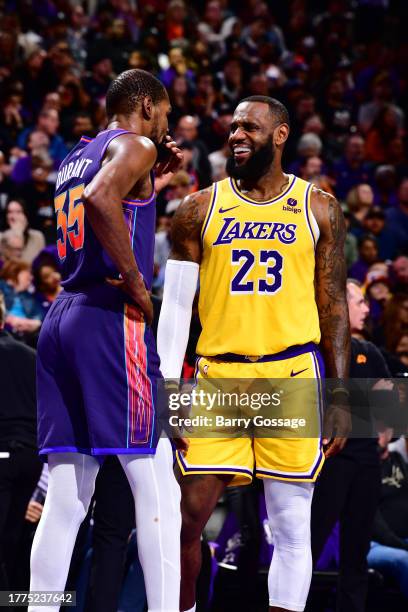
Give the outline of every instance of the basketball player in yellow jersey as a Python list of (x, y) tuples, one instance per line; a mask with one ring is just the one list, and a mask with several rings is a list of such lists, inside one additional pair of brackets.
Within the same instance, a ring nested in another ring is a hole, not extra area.
[[(343, 250), (345, 231), (341, 209), (334, 198), (300, 179), (284, 173), (281, 164), (282, 152), (289, 133), (289, 118), (286, 108), (275, 99), (253, 95), (239, 103), (233, 115), (229, 139), (231, 154), (227, 164), (228, 178), (184, 199), (174, 217), (172, 233), (172, 251), (167, 265), (163, 301), (158, 332), (158, 347), (163, 375), (168, 379), (179, 379), (188, 338), (192, 304), (199, 274), (200, 278), (199, 313), (203, 329), (197, 346), (198, 362), (197, 367), (198, 385), (211, 379), (315, 377), (318, 389), (325, 365), (327, 377), (342, 379), (347, 377), (349, 360), (349, 328), (345, 284), (346, 277)], [(195, 611), (195, 584), (200, 568), (200, 535), (226, 485), (250, 483), (255, 465), (256, 475), (263, 479), (267, 510), (275, 545), (268, 581), (270, 610), (303, 611), (310, 585), (312, 566), (310, 547), (310, 511), (314, 482), (324, 461), (322, 441), (328, 457), (344, 447), (349, 425), (349, 415), (344, 407), (346, 391), (336, 388), (323, 441), (318, 438), (191, 438), (187, 454), (178, 456), (178, 469), (182, 495), (182, 562), (181, 611)]]

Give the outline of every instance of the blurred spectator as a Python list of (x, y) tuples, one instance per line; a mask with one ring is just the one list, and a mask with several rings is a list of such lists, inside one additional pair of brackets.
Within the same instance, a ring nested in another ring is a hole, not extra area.
[(198, 25), (198, 32), (200, 36), (207, 44), (213, 58), (213, 61), (217, 61), (222, 55), (225, 49), (224, 45), (226, 38), (230, 35), (235, 18), (231, 17), (224, 19), (221, 2), (217, 0), (207, 0), (204, 13), (203, 19)]
[[(303, 92), (295, 102), (291, 119), (291, 132), (289, 138), (289, 145), (291, 145), (291, 150), (296, 144), (302, 133), (305, 133), (305, 125), (307, 120), (316, 114), (316, 101), (314, 96), (308, 92)], [(310, 130), (315, 134), (315, 130)]]
[(31, 176), (33, 156), (41, 154), (48, 151), (50, 143), (49, 139), (46, 133), (40, 130), (35, 129), (29, 134), (27, 142), (27, 149), (30, 154), (19, 157), (13, 167), (11, 178), (16, 185), (19, 185), (30, 180)]
[(78, 113), (74, 116), (73, 121), (70, 127), (71, 139), (70, 143), (73, 147), (80, 138), (84, 135), (92, 137), (95, 133), (94, 127), (91, 118), (91, 116), (87, 113), (83, 111)]
[(183, 170), (179, 170), (171, 179), (167, 191), (166, 196), (168, 199), (165, 210), (165, 216), (160, 217), (160, 224), (157, 229), (155, 237), (155, 250), (154, 254), (155, 274), (155, 278), (153, 284), (155, 294), (161, 297), (164, 280), (165, 267), (171, 248), (170, 238), (171, 222), (171, 218), (184, 198), (191, 192), (192, 187), (189, 174)]
[(371, 265), (378, 260), (378, 247), (376, 238), (371, 235), (362, 235), (358, 242), (359, 259), (350, 267), (349, 272), (350, 277), (364, 283), (368, 271)]
[(408, 331), (402, 334), (395, 348), (395, 353), (397, 357), (404, 365), (408, 370)]
[(194, 73), (189, 69), (182, 49), (178, 47), (173, 47), (169, 52), (169, 67), (161, 72), (159, 75), (160, 79), (167, 88), (171, 87), (176, 76), (184, 76), (190, 84), (194, 77)]
[(43, 318), (52, 304), (62, 289), (61, 282), (61, 275), (56, 264), (53, 265), (51, 261), (47, 261), (38, 265), (34, 270), (34, 285), (36, 290), (35, 297), (43, 312)]
[(313, 133), (320, 137), (321, 137), (325, 130), (325, 126), (321, 118), (318, 114), (314, 114), (306, 119), (304, 123), (303, 129), (303, 133)]
[(110, 83), (113, 77), (113, 69), (112, 62), (108, 55), (102, 53), (102, 57), (97, 56), (90, 61), (91, 71), (91, 75), (84, 78), (83, 83), (85, 90), (88, 94), (93, 102), (101, 99), (105, 96)]
[(86, 39), (88, 19), (83, 7), (79, 4), (73, 6), (70, 13), (70, 25), (67, 32), (67, 41), (73, 57), (78, 64), (82, 66), (85, 64), (87, 55), (87, 43)]
[(398, 204), (397, 187), (397, 178), (395, 168), (391, 165), (387, 164), (385, 165), (381, 165), (377, 167), (375, 172), (374, 199), (374, 203), (379, 206), (381, 206), (386, 209), (396, 206)]
[(24, 524), (24, 517), (29, 500), (41, 473), (42, 462), (38, 454), (36, 442), (36, 397), (35, 380), (36, 376), (35, 353), (32, 349), (15, 340), (4, 330), (5, 316), (5, 306), (3, 297), (0, 291), (0, 387), (1, 391), (0, 414), (0, 590), (15, 588), (14, 574), (20, 563), (20, 539)]
[(53, 165), (51, 159), (46, 152), (33, 157), (32, 164), (31, 179), (22, 185), (19, 191), (27, 205), (29, 216), (30, 225), (43, 232), (47, 243), (55, 242), (54, 194), (54, 186), (48, 181)]
[(166, 263), (170, 253), (171, 247), (170, 239), (171, 221), (171, 216), (169, 214), (161, 219), (161, 224), (155, 236), (154, 267), (154, 273), (153, 290), (155, 295), (161, 298), (164, 284), (164, 276)]
[(390, 301), (388, 301), (384, 312), (384, 332), (385, 348), (392, 353), (394, 353), (402, 336), (408, 332), (408, 293), (395, 293)]
[(226, 103), (230, 106), (236, 105), (240, 99), (244, 97), (244, 86), (243, 79), (244, 77), (241, 62), (237, 59), (231, 58), (226, 60), (222, 72), (218, 73), (217, 76), (221, 83), (221, 93)]
[(398, 240), (396, 235), (389, 228), (386, 224), (386, 217), (382, 208), (378, 206), (374, 206), (369, 209), (363, 221), (363, 226), (365, 231), (375, 236), (377, 241), (379, 254), (379, 258), (383, 260), (388, 259), (393, 259), (398, 253), (402, 245), (400, 240)]
[(347, 233), (346, 235), (344, 248), (345, 252), (346, 264), (348, 270), (354, 262), (358, 259), (358, 255), (357, 238), (350, 232), (351, 220), (351, 213), (347, 210), (343, 211)]
[(86, 105), (89, 99), (88, 96), (83, 89), (79, 81), (73, 79), (59, 85), (58, 89), (58, 93), (60, 101), (60, 128), (61, 134), (65, 141), (71, 144), (77, 144), (72, 142), (73, 138), (73, 125), (75, 119)]
[(185, 29), (187, 14), (185, 3), (181, 0), (171, 0), (168, 4), (165, 17), (166, 39), (170, 42), (175, 40), (185, 39)]
[(364, 230), (363, 225), (364, 220), (374, 201), (374, 196), (372, 188), (367, 184), (360, 184), (350, 190), (350, 191), (347, 195), (346, 201), (348, 209), (351, 215), (350, 224), (350, 231), (357, 237), (361, 236)]
[(9, 142), (14, 144), (16, 136), (24, 126), (22, 98), (22, 93), (20, 88), (18, 85), (15, 90), (10, 91), (5, 100), (2, 107), (3, 123), (9, 133)]
[(391, 141), (400, 134), (398, 124), (398, 119), (396, 111), (390, 106), (384, 106), (379, 112), (370, 129), (366, 138), (365, 151), (367, 159), (376, 163), (386, 163), (388, 158), (388, 151)]
[(305, 164), (306, 160), (311, 157), (320, 157), (322, 150), (322, 143), (320, 137), (313, 133), (302, 134), (297, 145), (297, 159), (290, 166), (290, 172), (299, 175), (301, 167)]
[(372, 127), (381, 110), (383, 110), (386, 106), (394, 112), (397, 119), (397, 127), (402, 129), (404, 125), (404, 114), (401, 108), (391, 103), (392, 97), (392, 86), (389, 77), (383, 73), (374, 79), (372, 89), (372, 99), (368, 102), (361, 105), (358, 115), (358, 124), (363, 133), (368, 132)]
[(24, 83), (24, 95), (23, 99), (24, 105), (36, 113), (40, 110), (42, 101), (48, 89), (46, 64), (44, 64), (47, 54), (42, 48), (36, 46), (28, 51), (25, 60), (17, 73), (19, 80)]
[(172, 215), (176, 211), (182, 200), (184, 198), (191, 192), (191, 186), (189, 176), (184, 170), (180, 170), (171, 178), (167, 192), (168, 202), (166, 206), (166, 215)]
[(398, 194), (398, 206), (386, 211), (387, 223), (388, 228), (396, 235), (401, 234), (401, 239), (403, 242), (403, 247), (407, 252), (408, 248), (408, 176), (402, 180), (402, 181), (399, 187)]
[(207, 187), (211, 182), (211, 167), (208, 158), (208, 151), (204, 143), (198, 139), (198, 119), (195, 117), (187, 115), (180, 118), (175, 131), (175, 135), (176, 139), (179, 144), (186, 143), (190, 144), (192, 148), (192, 158), (191, 162), (198, 179), (198, 188), (201, 189)]
[(408, 506), (408, 467), (399, 452), (389, 452), (387, 444), (390, 440), (388, 436), (382, 443), (381, 465), (382, 469), (382, 485), (379, 505), (375, 519), (373, 533), (373, 539), (368, 557), (369, 566), (379, 571), (386, 577), (392, 576), (396, 580), (403, 595), (408, 601), (408, 530), (407, 526)]
[(388, 277), (379, 271), (372, 270), (371, 266), (366, 277), (366, 283), (365, 294), (369, 301), (371, 323), (376, 327), (378, 327), (382, 320), (385, 307), (392, 298), (392, 294), (390, 290), (390, 282)]
[(210, 153), (209, 157), (212, 173), (212, 181), (215, 182), (221, 180), (227, 176), (226, 171), (226, 162), (231, 152), (228, 143), (228, 139), (232, 117), (231, 113), (226, 113), (219, 116), (212, 129), (217, 132), (219, 136), (222, 136), (223, 144), (221, 148)]
[(57, 92), (53, 92), (47, 93), (44, 99), (43, 109), (54, 109), (60, 112), (61, 108), (61, 103), (60, 94), (56, 91)]
[(187, 115), (193, 110), (193, 105), (191, 101), (191, 89), (187, 79), (184, 75), (176, 75), (173, 80), (171, 85), (168, 91), (172, 109), (169, 119), (170, 126), (176, 125), (182, 116)]
[(395, 285), (394, 290), (399, 291), (403, 291), (408, 293), (408, 256), (400, 256), (395, 259), (392, 265), (392, 269), (395, 276)]
[(0, 245), (0, 249), (1, 263), (3, 265), (7, 262), (11, 260), (20, 260), (24, 249), (24, 237), (21, 233), (17, 233), (12, 230), (7, 230), (2, 233), (2, 237)]
[(17, 334), (30, 334), (38, 331), (40, 327), (43, 316), (42, 311), (33, 295), (29, 290), (32, 283), (32, 276), (30, 266), (26, 262), (9, 261), (2, 268), (0, 274), (0, 291), (3, 293), (6, 307), (6, 315), (5, 324), (8, 329)]
[(360, 184), (365, 184), (371, 182), (371, 172), (370, 165), (366, 162), (365, 157), (364, 141), (363, 137), (357, 134), (353, 134), (347, 138), (344, 149), (344, 154), (339, 160), (334, 163), (333, 174), (336, 183), (335, 188), (338, 199), (344, 199), (352, 188)]
[(321, 104), (321, 110), (327, 133), (326, 140), (326, 146), (329, 148), (331, 157), (338, 157), (342, 150), (345, 137), (349, 134), (351, 123), (351, 105), (346, 99), (346, 92), (344, 84), (336, 75), (330, 82), (326, 94)]
[(328, 176), (322, 174), (323, 163), (320, 157), (315, 156), (306, 158), (300, 169), (300, 177), (305, 180), (312, 183), (321, 189), (325, 191), (334, 195), (332, 187), (331, 182)]
[[(40, 112), (35, 128), (37, 130), (45, 133), (48, 137), (50, 142), (48, 151), (55, 165), (56, 169), (66, 156), (68, 151), (64, 142), (60, 135), (58, 134), (59, 122), (59, 116), (58, 111), (52, 108), (48, 108)], [(26, 128), (20, 134), (17, 141), (17, 145), (22, 149), (26, 149), (29, 135), (32, 132), (34, 128)]]
[[(5, 220), (4, 229), (10, 229), (15, 234), (22, 236), (24, 241), (24, 247), (19, 258), (24, 261), (31, 264), (35, 258), (45, 246), (45, 240), (42, 233), (29, 227), (28, 215), (24, 201), (16, 198), (8, 201), (5, 211)], [(1, 250), (2, 233), (0, 233), (0, 252)]]
[(397, 179), (399, 184), (403, 178), (408, 176), (408, 165), (407, 156), (405, 150), (404, 142), (403, 138), (398, 136), (391, 140), (389, 146), (387, 163), (392, 164), (395, 169), (397, 175)]
[[(326, 543), (338, 520), (340, 525), (339, 538), (339, 575), (336, 611), (341, 612), (365, 612), (368, 582), (367, 559), (374, 519), (380, 491), (380, 469), (372, 411), (374, 406), (381, 406), (382, 401), (392, 403), (397, 401), (386, 363), (379, 350), (371, 343), (361, 339), (368, 308), (361, 287), (350, 278), (347, 282), (347, 299), (351, 334), (350, 385), (349, 383), (352, 430), (344, 448), (340, 453), (327, 459), (315, 488), (312, 506), (312, 553), (315, 564), (319, 568), (319, 559)], [(368, 387), (360, 385), (362, 379), (369, 379)]]
[(5, 157), (2, 151), (0, 151), (0, 213), (5, 209), (6, 203), (10, 196), (14, 190), (14, 186), (8, 175), (8, 170), (7, 166), (5, 162)]

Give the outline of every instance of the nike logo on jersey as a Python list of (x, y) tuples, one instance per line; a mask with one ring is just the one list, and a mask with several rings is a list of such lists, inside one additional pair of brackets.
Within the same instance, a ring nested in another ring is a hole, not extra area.
[(295, 372), (292, 369), (290, 376), (293, 377), (294, 377), (300, 374), (309, 369), (310, 368), (305, 368), (305, 369)]
[(218, 212), (222, 214), (234, 209), (240, 206), (238, 205), (228, 208), (225, 208), (225, 209), (221, 207)]

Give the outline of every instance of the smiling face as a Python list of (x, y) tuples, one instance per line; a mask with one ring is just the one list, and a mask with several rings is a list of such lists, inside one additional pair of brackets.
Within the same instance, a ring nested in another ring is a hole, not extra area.
[(287, 138), (289, 131), (287, 124), (281, 123), (274, 116), (268, 104), (261, 102), (244, 102), (239, 104), (233, 115), (228, 143), (232, 154), (227, 161), (227, 172), (231, 177), (257, 180), (267, 173), (273, 162), (276, 154), (282, 147)]

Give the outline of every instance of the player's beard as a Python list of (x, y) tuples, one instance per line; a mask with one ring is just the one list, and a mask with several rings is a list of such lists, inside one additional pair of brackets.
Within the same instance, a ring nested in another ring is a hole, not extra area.
[(257, 180), (266, 174), (273, 162), (275, 154), (272, 137), (270, 136), (264, 146), (262, 146), (249, 157), (247, 161), (239, 165), (237, 165), (232, 154), (227, 160), (226, 165), (227, 174), (231, 177), (236, 179), (253, 180)]

